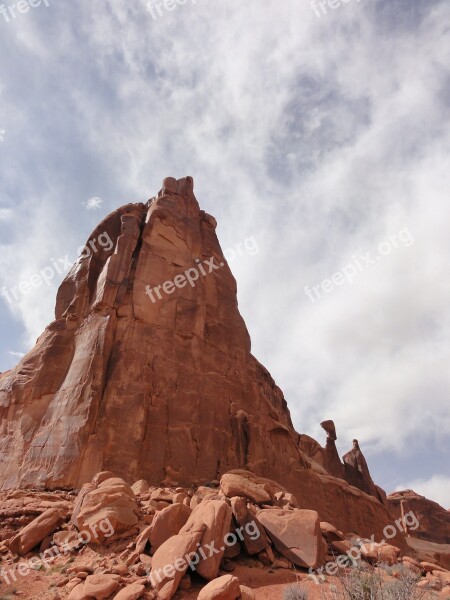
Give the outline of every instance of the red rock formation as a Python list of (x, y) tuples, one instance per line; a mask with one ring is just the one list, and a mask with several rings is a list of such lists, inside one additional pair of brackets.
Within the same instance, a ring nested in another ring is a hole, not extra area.
[(345, 478), (350, 484), (375, 497), (382, 501), (383, 501), (383, 496), (381, 496), (371, 477), (369, 469), (365, 458), (359, 447), (358, 440), (353, 440), (353, 448), (343, 456), (345, 472)]
[(336, 477), (344, 479), (345, 477), (345, 472), (344, 467), (339, 457), (335, 442), (337, 438), (336, 430), (334, 422), (331, 420), (321, 422), (321, 427), (326, 431), (327, 435), (324, 457), (324, 465), (328, 473)]
[[(223, 255), (215, 232), (216, 220), (201, 210), (194, 195), (192, 178), (177, 180), (168, 178), (157, 196), (145, 204), (129, 204), (113, 212), (95, 229), (88, 242), (88, 249), (72, 268), (58, 291), (55, 320), (47, 327), (34, 348), (15, 369), (0, 376), (0, 484), (2, 488), (41, 486), (48, 488), (78, 488), (100, 471), (110, 470), (130, 483), (142, 478), (155, 485), (163, 481), (187, 485), (215, 480), (230, 469), (243, 468), (262, 476), (278, 480), (299, 499), (302, 508), (315, 509), (327, 521), (345, 531), (353, 530), (382, 538), (382, 530), (391, 517), (380, 503), (327, 473), (334, 458), (318, 474), (301, 450), (300, 436), (294, 431), (285, 399), (266, 369), (251, 355), (249, 334), (237, 306), (235, 281)], [(334, 454), (331, 446), (325, 455)]]
[(422, 496), (411, 490), (406, 490), (393, 493), (388, 496), (388, 505), (391, 513), (395, 519), (399, 518), (408, 513), (413, 512), (418, 522), (417, 525), (412, 519), (407, 533), (414, 537), (439, 544), (450, 544), (450, 513), (437, 503)]

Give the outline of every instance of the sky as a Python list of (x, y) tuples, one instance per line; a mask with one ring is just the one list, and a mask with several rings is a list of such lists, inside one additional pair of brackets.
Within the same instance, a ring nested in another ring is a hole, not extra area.
[(350, 449), (353, 437), (359, 440), (376, 482), (389, 492), (410, 487), (450, 508), (450, 355), (449, 190), (450, 4), (445, 0), (330, 0), (331, 5), (307, 0), (197, 0), (154, 2), (115, 0), (34, 0), (23, 14), (8, 0), (0, 8), (0, 73), (0, 372), (15, 366), (53, 317), (56, 289), (94, 227), (107, 213), (128, 202), (144, 202), (158, 191), (165, 176), (193, 176), (200, 207), (217, 218), (220, 244), (231, 251), (250, 238), (256, 240), (259, 251), (238, 253), (230, 265), (238, 283), (239, 306), (252, 338), (252, 350), (284, 391), (296, 429), (325, 443), (321, 420), (335, 419), (340, 454)]

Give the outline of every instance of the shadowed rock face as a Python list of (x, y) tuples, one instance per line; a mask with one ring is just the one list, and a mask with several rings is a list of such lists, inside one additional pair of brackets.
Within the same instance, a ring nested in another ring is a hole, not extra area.
[(343, 456), (345, 471), (345, 477), (350, 484), (375, 497), (378, 497), (377, 490), (375, 485), (371, 477), (367, 463), (363, 454), (360, 449), (358, 440), (353, 440), (353, 448)]
[[(30, 352), (15, 369), (0, 376), (0, 487), (5, 488), (39, 486), (50, 488), (79, 488), (99, 471), (110, 471), (130, 482), (143, 479), (153, 484), (174, 482), (185, 485), (217, 479), (228, 470), (242, 468), (279, 481), (301, 501), (301, 507), (319, 510), (321, 518), (346, 531), (357, 530), (368, 535), (380, 533), (390, 518), (384, 506), (330, 474), (338, 474), (333, 437), (322, 472), (315, 472), (311, 461), (303, 454), (300, 437), (293, 428), (285, 399), (266, 369), (251, 355), (249, 334), (238, 310), (235, 279), (229, 269), (216, 236), (214, 218), (199, 209), (191, 178), (177, 180), (168, 178), (157, 196), (145, 204), (127, 204), (111, 214), (94, 230), (88, 241), (94, 251), (77, 261), (58, 290), (55, 317)], [(190, 273), (192, 284), (179, 276)], [(99, 238), (112, 242), (98, 247)]]

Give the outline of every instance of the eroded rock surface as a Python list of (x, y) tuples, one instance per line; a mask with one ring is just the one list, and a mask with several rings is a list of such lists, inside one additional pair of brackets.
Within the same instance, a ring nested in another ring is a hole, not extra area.
[[(236, 283), (217, 239), (215, 219), (201, 210), (194, 195), (192, 178), (165, 179), (161, 191), (146, 204), (127, 204), (107, 216), (92, 233), (83, 253), (66, 277), (57, 294), (55, 318), (15, 369), (0, 375), (0, 488), (34, 487), (79, 489), (97, 473), (108, 471), (130, 483), (142, 480), (135, 489), (143, 490), (148, 485), (197, 485), (219, 480), (226, 471), (245, 470), (280, 482), (279, 492), (290, 491), (304, 508), (319, 510), (321, 517), (345, 531), (355, 530), (379, 536), (390, 517), (385, 507), (336, 477), (339, 470), (334, 454), (332, 430), (321, 466), (303, 452), (302, 437), (293, 428), (285, 398), (266, 369), (251, 355), (250, 338), (237, 306)], [(101, 494), (97, 490), (84, 488), (84, 494)], [(378, 497), (370, 485), (363, 491)]]
[[(410, 535), (417, 538), (440, 544), (450, 544), (450, 512), (435, 502), (411, 490), (405, 490), (396, 492), (388, 496), (389, 509), (395, 519), (404, 518), (407, 532)], [(412, 512), (415, 517), (405, 517)]]

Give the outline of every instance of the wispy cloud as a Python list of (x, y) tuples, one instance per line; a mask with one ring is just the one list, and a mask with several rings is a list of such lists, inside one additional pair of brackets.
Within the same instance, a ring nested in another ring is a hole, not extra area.
[[(407, 457), (409, 444), (440, 440), (442, 452), (435, 462), (446, 461), (449, 447), (450, 325), (448, 262), (450, 243), (447, 226), (450, 219), (448, 153), (450, 133), (446, 24), (450, 15), (450, 5), (443, 0), (352, 2), (318, 20), (308, 2), (267, 0), (262, 11), (259, 0), (189, 3), (154, 20), (143, 3), (96, 3), (80, 0), (76, 4), (60, 3), (11, 23), (1, 35), (0, 54), (3, 59), (0, 123), (14, 131), (2, 160), (2, 190), (11, 199), (12, 223), (0, 218), (0, 283), (10, 287), (60, 256), (73, 255), (89, 234), (97, 201), (80, 211), (80, 199), (91, 198), (94, 189), (113, 206), (146, 200), (159, 189), (163, 176), (195, 176), (197, 196), (204, 209), (218, 218), (220, 243), (226, 248), (253, 234), (261, 250), (251, 261), (237, 261), (232, 267), (238, 281), (239, 305), (253, 338), (253, 353), (270, 369), (287, 398), (297, 429), (323, 438), (318, 422), (334, 417), (343, 447), (355, 436), (363, 440), (369, 460), (383, 450)], [(395, 252), (314, 305), (305, 297), (304, 286), (322, 281), (361, 254), (406, 227), (414, 234), (414, 244), (405, 252)], [(14, 318), (22, 323), (25, 343), (30, 344), (53, 317), (56, 285), (35, 291), (12, 308), (0, 305), (3, 333)], [(428, 465), (417, 476), (429, 477)]]
[(92, 197), (82, 203), (85, 206), (86, 210), (96, 210), (100, 209), (103, 201), (101, 198), (97, 197)]
[(0, 222), (7, 222), (11, 220), (13, 216), (13, 209), (9, 208), (0, 208)]

